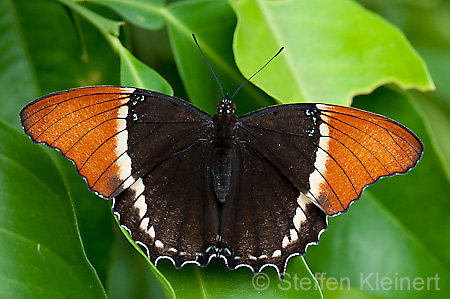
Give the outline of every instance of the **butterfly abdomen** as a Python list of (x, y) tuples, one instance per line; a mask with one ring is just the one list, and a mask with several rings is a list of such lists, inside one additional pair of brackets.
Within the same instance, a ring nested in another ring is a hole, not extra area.
[(211, 173), (213, 180), (214, 191), (220, 203), (224, 203), (229, 192), (231, 184), (232, 169), (233, 151), (229, 148), (214, 148), (213, 151), (211, 163)]
[(212, 138), (212, 154), (210, 167), (214, 191), (217, 198), (221, 203), (225, 202), (227, 196), (231, 188), (232, 176), (233, 160), (235, 160), (235, 152), (233, 146), (234, 128), (237, 118), (233, 113), (222, 113), (218, 112), (214, 117), (213, 121)]

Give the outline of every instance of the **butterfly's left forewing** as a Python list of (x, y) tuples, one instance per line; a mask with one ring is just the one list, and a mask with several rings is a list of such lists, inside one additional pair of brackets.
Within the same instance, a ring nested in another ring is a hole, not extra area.
[(209, 130), (208, 126), (211, 121), (211, 117), (193, 106), (181, 100), (155, 92), (135, 88), (106, 86), (96, 86), (79, 88), (53, 93), (42, 97), (26, 106), (21, 112), (21, 120), (25, 131), (36, 143), (44, 143), (59, 150), (66, 157), (73, 161), (78, 171), (86, 180), (90, 189), (107, 198), (113, 197), (131, 185), (141, 175), (154, 165), (166, 152), (187, 146), (201, 136), (204, 130)]

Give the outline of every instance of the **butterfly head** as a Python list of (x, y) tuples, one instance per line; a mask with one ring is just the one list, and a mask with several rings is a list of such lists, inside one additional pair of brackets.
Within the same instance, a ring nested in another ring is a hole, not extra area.
[(227, 93), (224, 98), (219, 102), (216, 105), (216, 107), (217, 113), (226, 114), (234, 114), (236, 110), (236, 106), (229, 97)]

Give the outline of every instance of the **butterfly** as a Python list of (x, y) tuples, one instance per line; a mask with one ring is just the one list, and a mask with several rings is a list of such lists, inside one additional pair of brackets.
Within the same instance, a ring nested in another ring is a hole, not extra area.
[(308, 245), (316, 243), (321, 233), (327, 229), (327, 217), (346, 212), (351, 203), (359, 198), (364, 188), (381, 178), (407, 172), (417, 164), (423, 152), (423, 145), (419, 138), (402, 124), (380, 115), (353, 108), (323, 104), (291, 104), (268, 107), (239, 117), (235, 115), (236, 107), (227, 94), (217, 105), (217, 113), (212, 116), (183, 100), (157, 92), (137, 88), (110, 86), (91, 86), (56, 92), (40, 97), (22, 109), (20, 116), (25, 133), (36, 143), (43, 143), (58, 150), (75, 164), (79, 174), (84, 177), (91, 191), (104, 198), (113, 200), (113, 211), (122, 226), (127, 229), (133, 240), (144, 247), (150, 260), (155, 264), (162, 258), (170, 259), (177, 268), (189, 262), (205, 267), (214, 255), (223, 258), (230, 269), (246, 266), (257, 272), (269, 265), (275, 267), (282, 278), (290, 257), (304, 254)]

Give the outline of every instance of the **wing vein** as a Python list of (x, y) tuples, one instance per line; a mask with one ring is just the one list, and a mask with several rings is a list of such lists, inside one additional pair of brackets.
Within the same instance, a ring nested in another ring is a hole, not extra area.
[(366, 135), (372, 139), (376, 142), (388, 152), (392, 157), (401, 169), (404, 171), (404, 170), (401, 164), (390, 150), (386, 148), (386, 146), (382, 144), (379, 140), (374, 137), (366, 132), (344, 121), (339, 119), (332, 116), (327, 116), (334, 119), (342, 123), (359, 131)]
[[(354, 115), (341, 112), (332, 111), (328, 110), (324, 110), (329, 113), (334, 113), (344, 115), (358, 119), (372, 124), (382, 129), (387, 132), (389, 132), (393, 134), (404, 141), (406, 143), (419, 155), (421, 151), (417, 151), (415, 147), (414, 146), (410, 144), (410, 142), (394, 132), (385, 127), (367, 119)], [(371, 117), (376, 118), (382, 121), (391, 123), (395, 125), (395, 126), (404, 130), (409, 134), (409, 133), (404, 127), (404, 126), (388, 118), (379, 116), (371, 113)], [(410, 134), (411, 135), (420, 143), (420, 142), (414, 135)], [(326, 115), (331, 117), (330, 115), (324, 114)], [(333, 117), (333, 119), (338, 119), (334, 117)], [(321, 110), (322, 114), (323, 110)]]

